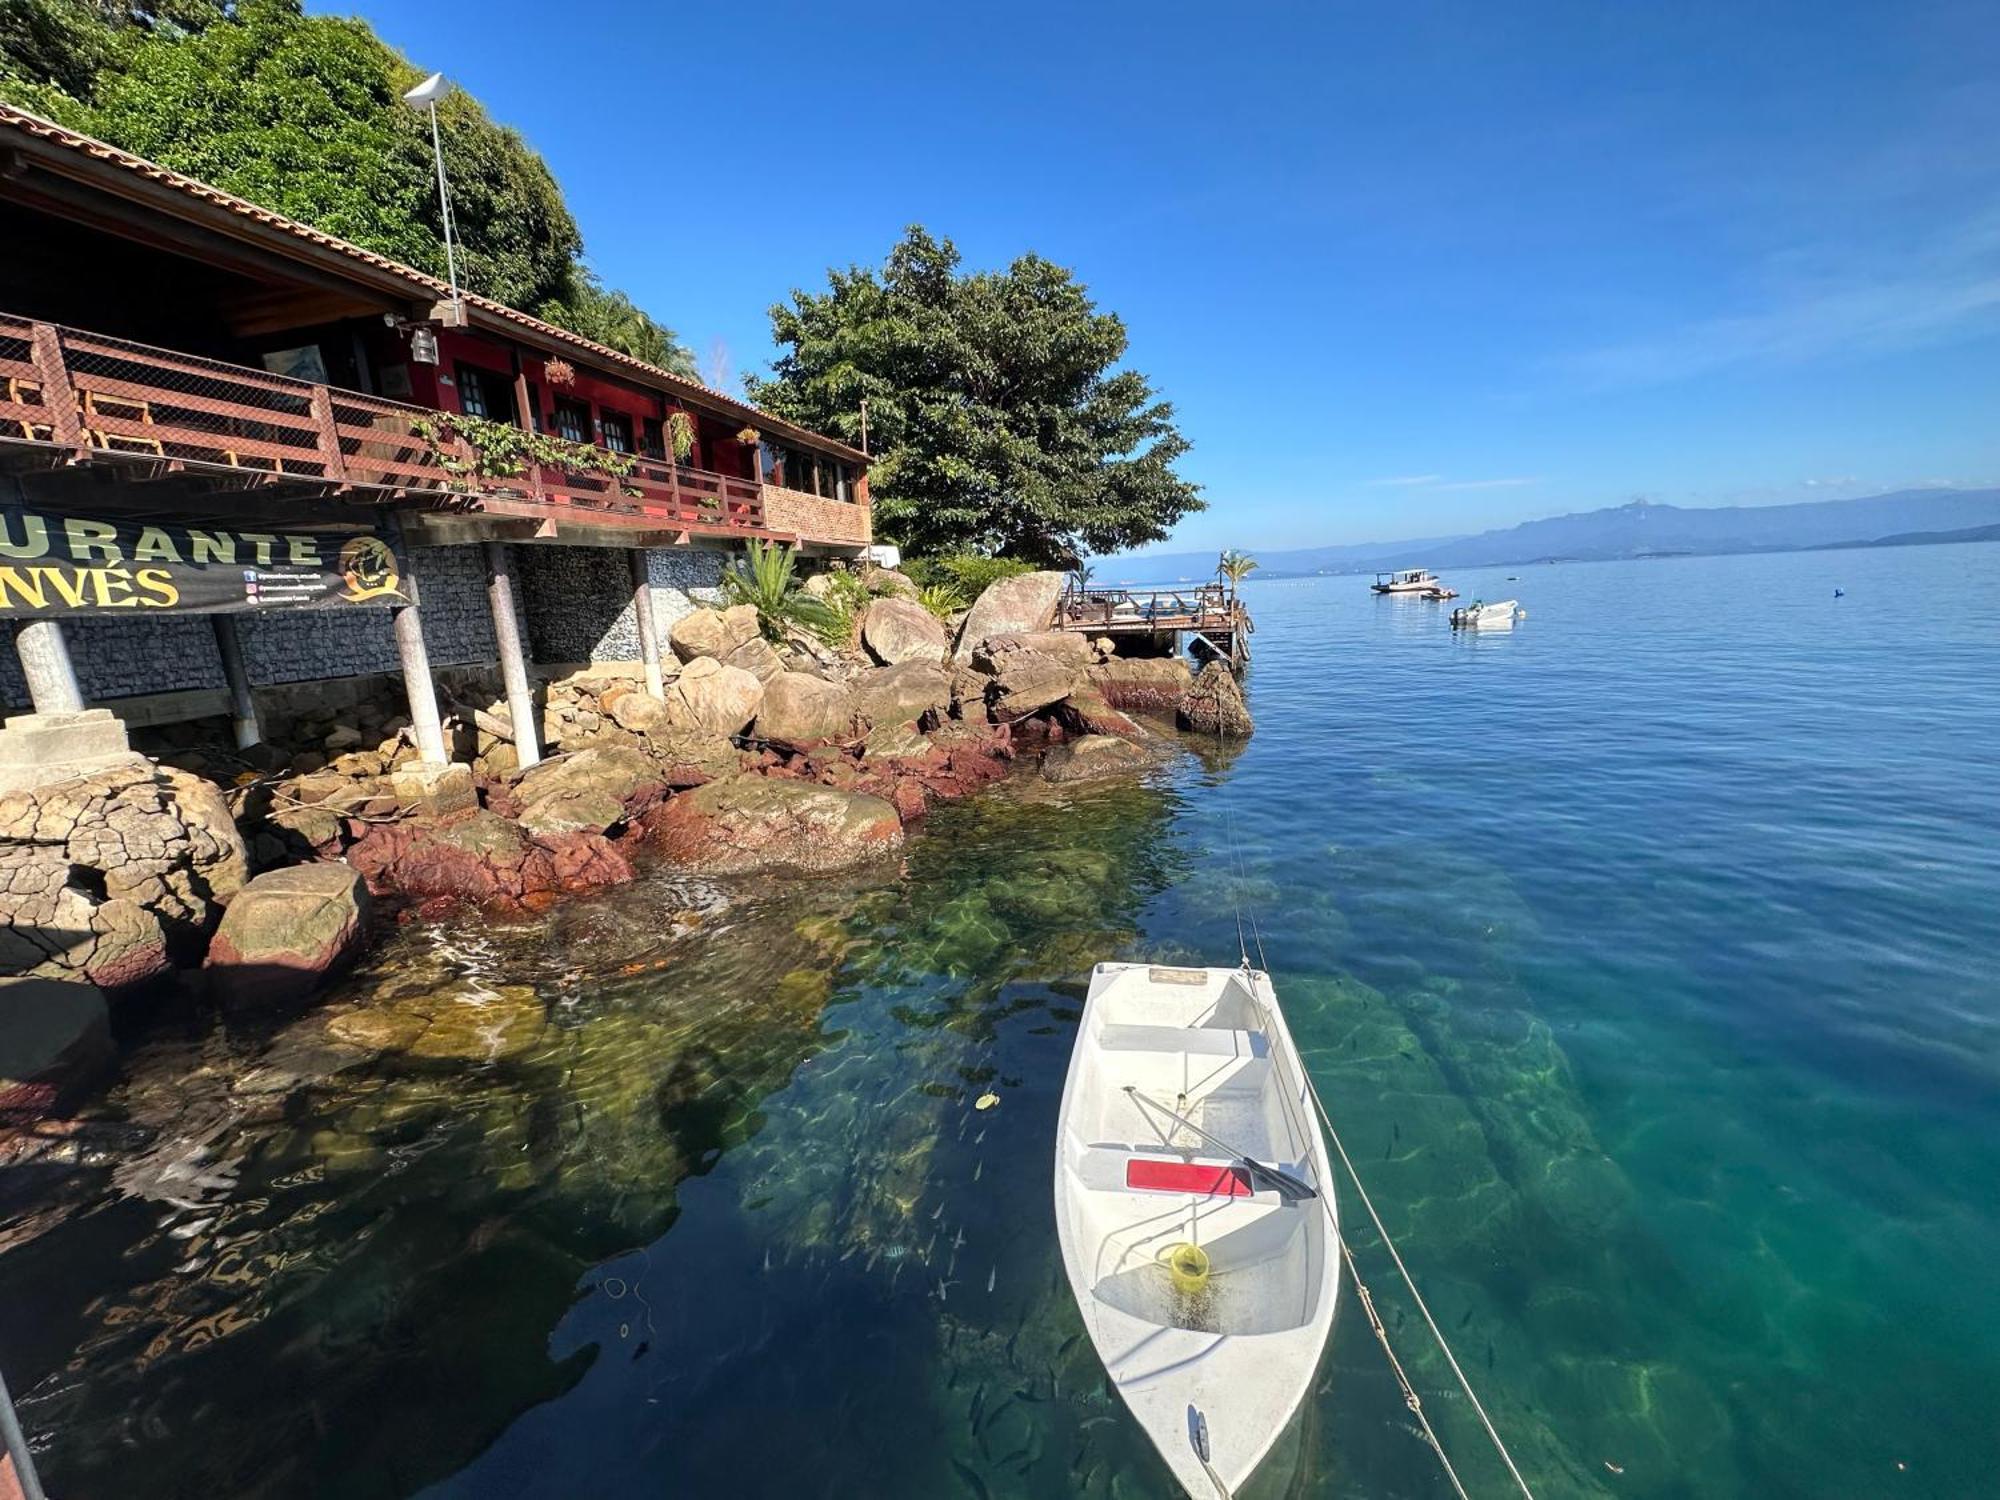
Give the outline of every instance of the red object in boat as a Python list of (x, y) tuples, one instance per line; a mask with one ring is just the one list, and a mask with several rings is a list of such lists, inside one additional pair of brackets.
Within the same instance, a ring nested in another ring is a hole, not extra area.
[(1139, 1158), (1129, 1158), (1127, 1163), (1126, 1184), (1130, 1188), (1232, 1197), (1251, 1196), (1253, 1191), (1247, 1174), (1237, 1167)]

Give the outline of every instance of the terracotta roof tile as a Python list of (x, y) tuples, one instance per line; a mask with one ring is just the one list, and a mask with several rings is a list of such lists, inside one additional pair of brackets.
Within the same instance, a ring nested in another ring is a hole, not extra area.
[[(281, 235), (307, 242), (396, 276), (437, 299), (449, 298), (450, 285), (430, 274), (277, 213), (252, 202), (11, 105), (0, 103), (0, 126), (7, 127), (176, 190), (192, 200), (229, 213)], [(460, 296), (470, 309), (585, 353), (599, 363), (634, 372), (668, 392), (692, 396), (763, 425), (811, 441), (863, 462), (867, 456), (843, 443), (790, 422), (693, 379), (660, 368), (481, 295), (461, 290)]]

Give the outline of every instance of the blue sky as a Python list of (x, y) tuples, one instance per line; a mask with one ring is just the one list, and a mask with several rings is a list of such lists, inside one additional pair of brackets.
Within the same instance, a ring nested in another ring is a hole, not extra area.
[(836, 264), (876, 263), (910, 221), (954, 237), (972, 265), (998, 265), (1030, 249), (1070, 266), (1131, 329), (1131, 358), (1176, 405), (1209, 506), (1161, 549), (1299, 545), (1440, 535), (1644, 497), (1684, 504), (1761, 503), (2000, 479), (2000, 26), (1991, 3), (1362, 4), (679, 5), (375, 0), (360, 11), (414, 62), (448, 71), (545, 154), (568, 195), (600, 273), (739, 374), (771, 359), (767, 305)]

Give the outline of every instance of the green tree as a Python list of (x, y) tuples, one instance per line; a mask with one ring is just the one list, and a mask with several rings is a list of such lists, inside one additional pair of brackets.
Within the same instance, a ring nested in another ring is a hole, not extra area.
[(1220, 576), (1227, 580), (1233, 593), (1258, 565), (1253, 556), (1237, 549), (1228, 549), (1220, 554), (1217, 571)]
[[(0, 0), (0, 96), (357, 244), (442, 275), (445, 261), (427, 116), (403, 106), (399, 96), (422, 75), (359, 20), (303, 13), (298, 0), (165, 0), (146, 6), (126, 0)], [(692, 367), (692, 355), (622, 294), (605, 290), (581, 262), (582, 237), (546, 164), (516, 132), (491, 120), (477, 101), (460, 90), (440, 105), (440, 133), (452, 190), (462, 285), (648, 360)]]
[(1172, 468), (1188, 445), (1144, 375), (1117, 367), (1127, 351), (1127, 333), (1117, 316), (1100, 312), (1069, 271), (1030, 253), (1004, 271), (961, 274), (955, 246), (912, 225), (881, 269), (832, 270), (826, 293), (794, 292), (792, 302), (772, 308), (773, 335), (784, 349), (771, 380), (749, 380), (752, 399), (792, 421), (858, 443), (860, 402), (866, 398), (874, 462), (870, 482), (878, 531), (919, 555), (970, 549), (1067, 568), (1086, 550), (1105, 554), (1163, 538), (1180, 518), (1204, 507), (1197, 488)]

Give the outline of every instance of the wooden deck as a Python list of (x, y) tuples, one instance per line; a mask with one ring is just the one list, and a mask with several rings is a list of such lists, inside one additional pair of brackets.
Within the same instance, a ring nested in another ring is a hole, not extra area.
[(1191, 649), (1199, 644), (1237, 669), (1249, 660), (1248, 636), (1255, 630), (1247, 610), (1226, 585), (1218, 583), (1173, 589), (1078, 588), (1072, 585), (1060, 599), (1054, 624), (1056, 629), (1113, 637), (1171, 638), (1177, 647), (1185, 634)]

